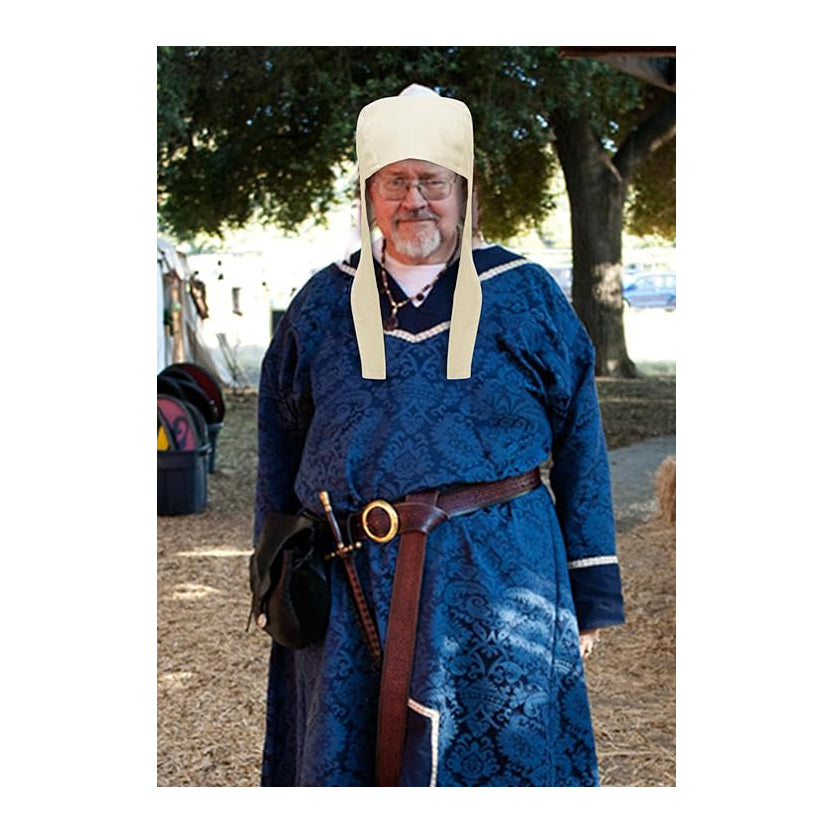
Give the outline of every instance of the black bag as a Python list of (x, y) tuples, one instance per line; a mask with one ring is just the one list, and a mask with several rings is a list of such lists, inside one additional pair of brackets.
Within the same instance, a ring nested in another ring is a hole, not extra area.
[(326, 631), (330, 608), (330, 589), (323, 549), (316, 547), (316, 533), (321, 523), (309, 515), (286, 515), (270, 512), (266, 516), (256, 548), (250, 560), (250, 583), (252, 594), (251, 618), (283, 647), (299, 649), (322, 639)]

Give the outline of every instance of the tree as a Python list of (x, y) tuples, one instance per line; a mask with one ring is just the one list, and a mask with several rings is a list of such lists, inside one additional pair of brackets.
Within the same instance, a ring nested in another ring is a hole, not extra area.
[(674, 135), (674, 94), (656, 90), (595, 60), (563, 60), (555, 47), (161, 47), (158, 52), (158, 185), (160, 225), (184, 240), (201, 231), (219, 235), (224, 226), (239, 227), (253, 218), (293, 230), (310, 215), (320, 220), (339, 197), (335, 184), (340, 167), (354, 155), (355, 118), (362, 106), (377, 98), (396, 94), (413, 81), (467, 102), (473, 114), (482, 230), (487, 238), (499, 240), (540, 224), (553, 204), (549, 189), (556, 163), (562, 164), (571, 205), (574, 267), (574, 304), (597, 348), (597, 373), (628, 376), (636, 371), (625, 350), (621, 292), (621, 239), (627, 190), (633, 185), (629, 219), (665, 233), (673, 226), (673, 183), (643, 164)]
[[(627, 352), (624, 333), (622, 287), (622, 236), (625, 204), (629, 188), (645, 160), (675, 136), (675, 94), (651, 88), (639, 91), (639, 97), (628, 108), (612, 100), (600, 107), (601, 100), (610, 93), (605, 76), (610, 70), (590, 61), (565, 66), (565, 61), (550, 61), (546, 68), (550, 81), (573, 86), (574, 95), (554, 97), (550, 112), (550, 122), (570, 201), (573, 269), (573, 305), (589, 333), (596, 349), (596, 374), (633, 378), (637, 371)], [(655, 176), (656, 206), (661, 204), (669, 189)], [(642, 217), (651, 210), (636, 207), (636, 217)], [(601, 83), (594, 83), (593, 75), (601, 71)]]

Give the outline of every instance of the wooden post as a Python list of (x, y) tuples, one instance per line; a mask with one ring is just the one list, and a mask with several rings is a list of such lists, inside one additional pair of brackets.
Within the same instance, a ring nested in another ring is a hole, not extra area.
[(182, 312), (182, 282), (177, 273), (173, 271), (172, 290), (172, 305), (171, 310), (173, 345), (173, 363), (181, 363), (185, 361), (185, 355), (184, 332)]

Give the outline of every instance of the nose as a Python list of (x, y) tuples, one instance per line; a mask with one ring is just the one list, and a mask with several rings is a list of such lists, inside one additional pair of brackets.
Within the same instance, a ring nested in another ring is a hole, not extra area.
[(402, 205), (409, 210), (416, 210), (428, 204), (416, 182), (411, 182), (407, 192), (402, 200)]

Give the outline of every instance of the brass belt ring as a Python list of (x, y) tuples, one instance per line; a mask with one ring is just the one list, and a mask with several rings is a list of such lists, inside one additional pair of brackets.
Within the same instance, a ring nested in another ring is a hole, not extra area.
[[(377, 543), (383, 544), (388, 542), (394, 538), (398, 532), (399, 524), (398, 516), (393, 506), (385, 500), (374, 500), (365, 506), (361, 514), (361, 522), (364, 533), (373, 541)], [(381, 508), (388, 516), (390, 524), (389, 530), (382, 536), (375, 535), (370, 529), (367, 523), (370, 511), (375, 508)]]

